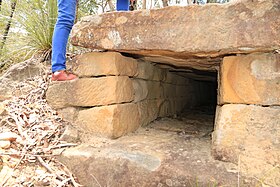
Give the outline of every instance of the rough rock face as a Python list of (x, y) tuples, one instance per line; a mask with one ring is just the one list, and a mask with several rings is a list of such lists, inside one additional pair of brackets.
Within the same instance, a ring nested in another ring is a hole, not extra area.
[[(43, 71), (46, 71), (45, 66), (41, 63), (36, 60), (31, 59), (26, 61), (16, 64), (9, 69), (0, 79), (0, 101), (2, 101), (11, 98), (12, 96), (16, 96), (22, 93), (18, 93), (17, 94), (17, 90), (15, 88), (16, 83), (27, 79), (33, 77), (37, 75), (41, 75)], [(21, 92), (24, 92), (24, 90), (21, 90)]]
[(220, 104), (231, 103), (253, 104), (266, 105), (280, 105), (280, 55), (271, 53), (257, 53), (248, 55), (236, 56), (225, 57), (221, 65), (221, 76), (220, 99)]
[(162, 9), (137, 11), (131, 12), (115, 12), (83, 18), (79, 23), (75, 25), (72, 34), (72, 44), (89, 48), (98, 49), (105, 49), (123, 52), (127, 52), (146, 56), (149, 60), (179, 66), (189, 67), (207, 70), (214, 70), (220, 60), (211, 58), (228, 54), (270, 51), (280, 48), (280, 0), (250, 0), (239, 2), (235, 4), (224, 4), (222, 5), (214, 4), (203, 6), (195, 5), (183, 7), (169, 7)]
[[(238, 164), (240, 164), (241, 172), (251, 176), (254, 176), (258, 178), (266, 177), (266, 179), (275, 180), (276, 184), (280, 184), (279, 176), (280, 174), (280, 168), (278, 167), (280, 162), (280, 151), (279, 147), (280, 127), (279, 125), (280, 121), (280, 107), (264, 107), (252, 105), (234, 104), (228, 104), (218, 108), (216, 116), (216, 125), (213, 140), (213, 152), (214, 157), (221, 160), (228, 161)], [(271, 171), (269, 175), (265, 176), (268, 171)]]
[(129, 58), (125, 57), (118, 53), (108, 52), (106, 53), (94, 52), (92, 53), (87, 53), (77, 57), (74, 61), (73, 65), (72, 66), (74, 72), (80, 77), (87, 77), (115, 75), (129, 76), (133, 76), (136, 74), (137, 70), (137, 64), (136, 60)]
[(133, 100), (134, 96), (132, 81), (128, 77), (120, 76), (107, 76), (109, 77), (91, 78), (86, 78), (75, 80), (77, 81), (53, 84), (47, 93), (47, 99), (49, 103), (55, 108), (61, 108), (69, 106), (81, 106), (85, 107), (105, 105), (118, 103), (129, 102)]
[(136, 60), (135, 59), (123, 56), (118, 53), (106, 52), (104, 53), (89, 53), (83, 54), (77, 57), (74, 63), (74, 72), (80, 76), (78, 80), (62, 82), (55, 82), (50, 85), (46, 94), (47, 101), (53, 107), (57, 109), (63, 118), (73, 123), (82, 131), (105, 136), (111, 138), (117, 138), (134, 131), (139, 127), (147, 124), (159, 117), (171, 116), (181, 111), (185, 106), (189, 108), (203, 100), (202, 98), (198, 99), (201, 94), (200, 84), (197, 85), (194, 81), (163, 69), (157, 67), (149, 63)]
[[(88, 143), (77, 147), (64, 150), (62, 154), (58, 156), (59, 160), (69, 168), (78, 178), (80, 183), (86, 187), (105, 186), (115, 186), (134, 187), (149, 186), (153, 187), (160, 186), (173, 186), (177, 187), (200, 186), (237, 186), (237, 173), (227, 172), (227, 170), (236, 168), (232, 164), (224, 163), (213, 159), (210, 154), (209, 141), (195, 139), (186, 141), (185, 136), (178, 136), (176, 133), (169, 131), (156, 130), (152, 128), (146, 129), (140, 128), (138, 132), (121, 138), (117, 140), (110, 141), (94, 137)], [(241, 178), (240, 184), (244, 183)]]
[(268, 183), (276, 186), (280, 186), (280, 179), (279, 181), (280, 171), (279, 165), (280, 159), (280, 149), (279, 144), (280, 130), (279, 126), (280, 120), (280, 68), (280, 61), (279, 54), (271, 53), (253, 53), (255, 54), (242, 55), (225, 57), (220, 68), (219, 105), (216, 114), (215, 130), (213, 134), (213, 154), (216, 159), (235, 163), (240, 166), (240, 172), (247, 176), (251, 176), (259, 179), (264, 178)]

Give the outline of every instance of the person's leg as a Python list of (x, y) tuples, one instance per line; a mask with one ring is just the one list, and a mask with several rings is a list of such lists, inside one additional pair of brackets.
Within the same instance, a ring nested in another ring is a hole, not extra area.
[(117, 6), (116, 7), (117, 11), (128, 11), (129, 9), (129, 0), (117, 0)]
[(52, 72), (54, 72), (67, 69), (66, 68), (66, 49), (69, 36), (71, 30), (73, 26), (75, 18), (76, 4), (76, 0), (58, 0), (58, 18), (55, 27), (53, 35), (52, 46)]

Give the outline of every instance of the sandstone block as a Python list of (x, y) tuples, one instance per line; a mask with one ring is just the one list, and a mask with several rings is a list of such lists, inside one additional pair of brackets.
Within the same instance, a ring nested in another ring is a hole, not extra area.
[(176, 114), (176, 103), (174, 99), (164, 99), (159, 107), (159, 113), (158, 117), (163, 117), (170, 116)]
[(137, 105), (133, 103), (127, 104), (121, 104), (105, 106), (90, 108), (92, 109), (81, 110), (78, 115), (77, 119), (74, 124), (78, 125), (83, 131), (99, 134), (106, 136), (110, 138), (117, 138), (123, 135), (136, 130), (140, 125), (139, 115)]
[(57, 111), (59, 116), (64, 120), (72, 123), (74, 122), (79, 110), (77, 107), (65, 107), (67, 108), (58, 109)]
[(163, 85), (163, 90), (164, 98), (174, 98), (178, 96), (177, 94), (178, 94), (176, 87), (176, 85), (172, 84), (165, 83), (161, 85)]
[(139, 113), (140, 121), (141, 126), (143, 126), (147, 125), (153, 121), (158, 117), (159, 109), (159, 100), (152, 99), (154, 100), (145, 100), (137, 103)]
[(134, 94), (135, 94), (134, 98), (134, 102), (137, 102), (143, 100), (147, 98), (149, 92), (148, 87), (148, 81), (140, 79), (133, 79), (132, 81), (134, 90)]
[(133, 76), (136, 74), (137, 70), (137, 62), (135, 59), (123, 56), (119, 53), (115, 52), (90, 52), (92, 53), (87, 53), (80, 55), (74, 60), (73, 67), (73, 71), (80, 77), (88, 77), (106, 75), (116, 75), (129, 76)]
[(280, 105), (280, 58), (279, 54), (266, 53), (264, 54), (257, 53), (255, 54), (237, 56), (225, 57), (222, 63), (221, 68), (221, 75), (220, 96), (219, 100), (220, 104), (231, 103), (254, 104), (267, 105)]
[(243, 172), (259, 177), (263, 175), (267, 172), (266, 169), (272, 168), (280, 163), (280, 143), (280, 128), (279, 124), (280, 114), (280, 107), (264, 107), (252, 105), (232, 104), (227, 104), (220, 107), (217, 110), (215, 126), (215, 130), (213, 134), (213, 153), (214, 157), (220, 160), (228, 161), (241, 164), (240, 168), (241, 168)]
[(75, 126), (74, 128), (74, 121), (73, 124), (68, 123), (65, 128), (65, 130), (60, 138), (60, 140), (68, 142), (79, 142), (80, 140), (80, 135), (78, 130)]
[(191, 80), (182, 76), (175, 74), (177, 73), (172, 72), (168, 72), (166, 76), (166, 80), (165, 78), (164, 82), (176, 85), (181, 85), (181, 86), (185, 85), (189, 85), (191, 81)]
[(154, 68), (153, 79), (151, 80), (160, 81), (164, 81), (166, 79), (167, 73), (168, 71), (165, 69), (155, 66)]
[(161, 82), (153, 81), (149, 81), (147, 82), (148, 88), (148, 94), (147, 98), (150, 99), (157, 99), (165, 97), (162, 95), (164, 95), (163, 91), (163, 87)]
[[(164, 56), (166, 62), (173, 60), (171, 64), (190, 67), (200, 69), (208, 69), (217, 64), (217, 61), (210, 59), (201, 60), (201, 57), (215, 57), (227, 54), (246, 53), (250, 53), (256, 51), (272, 51), (280, 47), (280, 0), (258, 0), (250, 1), (248, 0), (233, 4), (225, 4), (221, 5), (211, 4), (207, 6), (201, 6), (197, 5), (178, 7), (167, 7), (163, 9), (145, 10), (135, 12), (132, 14), (129, 12), (113, 12), (109, 14), (104, 14), (85, 19), (77, 23), (74, 27), (71, 39), (72, 44), (88, 48), (99, 49), (106, 49), (153, 57), (155, 60), (160, 56), (162, 62)], [(191, 57), (197, 57), (190, 61), (184, 61), (180, 59), (188, 59)], [(171, 20), (167, 24), (166, 20)]]
[(132, 82), (128, 77), (122, 76), (109, 76), (111, 77), (91, 78), (82, 78), (74, 81), (70, 81), (52, 84), (49, 88), (46, 95), (47, 100), (50, 105), (55, 108), (62, 108), (70, 106), (79, 106), (83, 107), (105, 105), (117, 103), (129, 102), (134, 99), (134, 92)]
[(174, 76), (176, 77), (177, 81), (177, 83), (175, 84), (182, 86), (191, 84), (190, 83), (190, 79), (184, 77), (179, 75)]
[(137, 72), (136, 78), (148, 80), (152, 80), (154, 75), (153, 76), (154, 72), (154, 66), (151, 64), (147, 62), (143, 61), (138, 61)]

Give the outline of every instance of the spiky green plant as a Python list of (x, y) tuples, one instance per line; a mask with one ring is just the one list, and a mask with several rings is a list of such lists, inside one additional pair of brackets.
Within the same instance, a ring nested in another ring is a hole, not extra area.
[(26, 36), (25, 36), (27, 43), (26, 43), (30, 50), (39, 51), (50, 51), (52, 44), (52, 36), (57, 16), (57, 0), (30, 0), (22, 4), (21, 8), (18, 15), (18, 22), (22, 27), (25, 32), (26, 30)]
[[(18, 3), (15, 14), (12, 24), (12, 32), (9, 32), (8, 38), (0, 56), (0, 66), (4, 64), (6, 66), (10, 64), (22, 61), (30, 57), (36, 53), (43, 53), (49, 55), (51, 51), (52, 43), (52, 36), (57, 16), (57, 0), (26, 0), (24, 1), (18, 1)], [(3, 8), (0, 13), (2, 15)]]

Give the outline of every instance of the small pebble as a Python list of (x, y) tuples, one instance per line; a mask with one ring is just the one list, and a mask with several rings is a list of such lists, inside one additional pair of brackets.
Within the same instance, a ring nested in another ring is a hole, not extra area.
[(170, 179), (166, 179), (166, 182), (167, 186), (172, 186), (172, 180)]
[(4, 140), (0, 140), (0, 148), (7, 149), (10, 147), (10, 141)]

